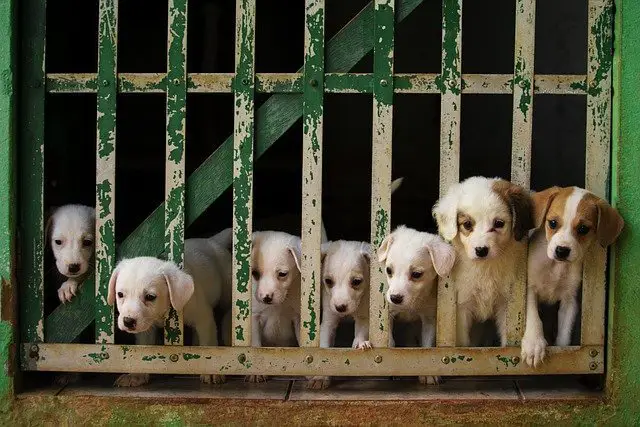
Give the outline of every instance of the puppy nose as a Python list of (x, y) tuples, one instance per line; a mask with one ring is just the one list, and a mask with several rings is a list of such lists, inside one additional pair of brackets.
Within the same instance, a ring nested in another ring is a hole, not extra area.
[(477, 247), (475, 248), (475, 252), (478, 257), (483, 258), (487, 256), (489, 252), (489, 248), (485, 246), (483, 247)]
[(403, 295), (395, 294), (394, 294), (390, 296), (390, 298), (391, 302), (395, 304), (401, 304), (403, 301)]
[(75, 263), (73, 264), (69, 264), (68, 267), (68, 271), (73, 274), (75, 274), (79, 272), (80, 270), (80, 264)]
[(273, 300), (272, 298), (272, 294), (267, 294), (269, 295), (265, 295), (262, 300), (266, 304), (271, 304)]
[(336, 305), (335, 307), (336, 311), (340, 313), (344, 313), (347, 309), (347, 306), (344, 304), (340, 305)]
[(571, 251), (572, 250), (568, 247), (561, 246), (557, 246), (555, 250), (555, 254), (557, 259), (563, 260), (567, 258), (569, 255)]
[(124, 317), (123, 319), (123, 323), (126, 327), (130, 329), (134, 329), (136, 325), (136, 321), (134, 318), (128, 317)]

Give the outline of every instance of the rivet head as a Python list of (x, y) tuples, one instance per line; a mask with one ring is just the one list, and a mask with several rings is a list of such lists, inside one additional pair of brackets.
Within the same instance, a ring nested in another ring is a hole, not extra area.
[(101, 358), (104, 359), (109, 359), (110, 355), (109, 357), (109, 353), (105, 352), (102, 352), (101, 354)]
[(242, 364), (246, 361), (246, 355), (243, 353), (242, 353), (238, 355), (238, 362)]
[(591, 362), (589, 366), (590, 370), (592, 370), (593, 371), (597, 369), (598, 365), (596, 362)]
[(32, 346), (31, 344), (30, 351), (36, 353), (40, 352), (39, 351), (39, 348), (37, 344), (33, 344)]
[(309, 83), (312, 87), (317, 87), (318, 85), (318, 81), (315, 79), (311, 79)]
[(247, 86), (249, 84), (249, 80), (247, 79), (243, 79), (242, 82), (243, 85)]
[(519, 85), (521, 88), (525, 88), (526, 84), (527, 83), (523, 80), (522, 79), (519, 83)]
[(173, 80), (174, 85), (176, 86), (180, 85), (180, 79), (177, 78)]
[(599, 355), (598, 350), (594, 349), (593, 349), (590, 351), (590, 355), (593, 359), (594, 358)]
[(380, 84), (383, 88), (384, 87), (388, 86), (388, 83), (386, 79), (382, 79), (380, 82)]
[(450, 358), (448, 356), (444, 356), (441, 360), (442, 360), (442, 363), (447, 364), (450, 362)]
[(108, 87), (109, 85), (109, 81), (107, 80), (103, 80), (102, 84), (104, 87)]
[(520, 363), (520, 357), (518, 356), (514, 356), (511, 358), (511, 362), (515, 365), (518, 365), (516, 364)]
[(382, 361), (382, 357), (381, 355), (377, 355), (376, 357), (375, 355), (375, 363), (381, 363)]
[(178, 360), (178, 355), (176, 354), (171, 354), (170, 356), (170, 360), (173, 362), (177, 362)]
[(313, 356), (309, 355), (308, 354), (305, 358), (305, 362), (308, 364), (312, 363), (313, 361)]

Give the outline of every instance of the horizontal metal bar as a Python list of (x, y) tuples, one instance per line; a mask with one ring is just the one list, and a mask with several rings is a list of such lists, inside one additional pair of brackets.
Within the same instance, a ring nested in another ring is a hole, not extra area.
[[(534, 79), (534, 89), (536, 94), (563, 95), (586, 95), (586, 75), (536, 75)], [(462, 74), (464, 94), (508, 94), (512, 92), (513, 74)], [(47, 77), (47, 92), (52, 93), (95, 93), (98, 85), (96, 74), (89, 73), (69, 74), (49, 73)], [(326, 73), (325, 78), (325, 93), (372, 93), (373, 74), (345, 73)], [(303, 93), (303, 73), (258, 73), (256, 77), (256, 91), (260, 93)], [(124, 93), (165, 93), (166, 86), (164, 73), (120, 73), (119, 78), (119, 92)], [(188, 93), (232, 93), (233, 73), (193, 73), (188, 76)], [(408, 94), (436, 94), (440, 93), (435, 83), (439, 74), (394, 74), (394, 92)]]
[(409, 376), (414, 375), (441, 375), (445, 376), (490, 375), (595, 374), (604, 372), (604, 346), (548, 348), (548, 360), (535, 370), (520, 361), (520, 347), (500, 348), (491, 347), (479, 348), (382, 348), (363, 351), (349, 348), (283, 348), (139, 346), (82, 344), (25, 344), (21, 345), (21, 362), (23, 371), (103, 372), (121, 373), (128, 372), (170, 374), (214, 374), (243, 375), (249, 374), (282, 375), (378, 376), (383, 375)]

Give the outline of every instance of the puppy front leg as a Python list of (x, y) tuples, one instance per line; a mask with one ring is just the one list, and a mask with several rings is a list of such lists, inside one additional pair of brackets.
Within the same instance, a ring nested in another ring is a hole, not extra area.
[(546, 355), (546, 349), (547, 343), (544, 337), (543, 326), (539, 315), (537, 297), (534, 290), (530, 288), (527, 291), (527, 305), (525, 331), (521, 344), (521, 357), (527, 365), (536, 367), (543, 362)]
[[(260, 324), (260, 316), (253, 315), (251, 325), (252, 323), (251, 342), (251, 346), (255, 348), (262, 347), (261, 332), (262, 328)], [(266, 382), (267, 377), (262, 375), (245, 375), (245, 382), (257, 383), (262, 382)]]
[(556, 346), (570, 346), (571, 336), (578, 309), (577, 302), (575, 296), (571, 296), (563, 300), (561, 300), (558, 315), (558, 332), (556, 340)]
[(499, 307), (496, 314), (496, 324), (501, 344), (502, 347), (506, 347), (508, 343), (507, 322), (507, 308), (506, 304)]
[[(320, 348), (329, 348), (334, 346), (335, 335), (339, 322), (339, 318), (326, 311), (323, 313), (323, 319), (320, 328)], [(307, 389), (325, 389), (329, 387), (331, 381), (329, 376), (314, 376), (310, 377), (307, 377)]]
[(80, 283), (77, 279), (73, 278), (68, 278), (60, 287), (58, 290), (58, 294), (59, 300), (63, 303), (70, 302), (77, 292)]
[[(149, 382), (150, 374), (130, 373), (128, 374), (123, 374), (115, 380), (114, 385), (120, 387), (135, 387), (143, 385)], [(135, 334), (135, 339), (136, 345), (154, 345), (156, 342), (157, 327), (151, 327), (146, 331)]]
[[(212, 310), (207, 310), (194, 326), (193, 331), (194, 341), (197, 341), (198, 345), (205, 346), (218, 346), (217, 327)], [(208, 384), (221, 384), (225, 382), (225, 375), (220, 375), (202, 374), (200, 377), (200, 382)]]
[(463, 347), (470, 347), (470, 334), (472, 323), (472, 316), (470, 312), (466, 307), (462, 307), (458, 306), (457, 310), (456, 333), (456, 339), (458, 346)]
[(372, 346), (369, 340), (369, 317), (355, 317), (354, 322), (354, 339), (352, 347), (358, 349), (371, 349)]
[[(435, 340), (435, 319), (425, 316), (421, 316), (421, 347), (424, 348), (433, 347)], [(435, 385), (440, 384), (441, 380), (441, 376), (419, 376), (419, 383), (427, 385)]]

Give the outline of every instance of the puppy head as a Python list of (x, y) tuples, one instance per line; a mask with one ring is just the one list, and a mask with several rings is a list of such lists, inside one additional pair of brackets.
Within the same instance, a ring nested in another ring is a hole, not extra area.
[(300, 238), (283, 232), (266, 231), (253, 233), (251, 261), (251, 271), (256, 300), (266, 304), (280, 304), (284, 302), (290, 289), (300, 285), (300, 274), (301, 242)]
[(430, 294), (435, 284), (436, 276), (446, 277), (453, 267), (455, 259), (455, 249), (437, 236), (401, 226), (384, 240), (378, 250), (378, 261), (384, 264), (389, 287), (386, 296), (389, 304), (401, 307), (412, 308), (422, 299)]
[(110, 279), (107, 302), (111, 305), (116, 301), (119, 314), (118, 319), (118, 326), (121, 330), (132, 333), (144, 332), (154, 325), (162, 325), (171, 305), (178, 311), (182, 310), (193, 294), (194, 290), (194, 285), (192, 277), (180, 269), (174, 263), (150, 257), (140, 257), (123, 260), (117, 265)]
[(624, 222), (621, 216), (606, 201), (583, 189), (576, 187), (553, 187), (546, 190), (533, 194), (536, 227), (544, 227), (547, 242), (547, 256), (551, 259), (566, 262), (581, 262), (587, 249), (595, 240), (604, 247), (614, 242), (622, 230)]
[(78, 277), (83, 275), (88, 271), (94, 252), (95, 226), (95, 210), (91, 207), (80, 205), (66, 205), (56, 209), (49, 218), (45, 232), (49, 238), (58, 271), (66, 277)]
[(352, 315), (359, 307), (363, 295), (369, 292), (369, 284), (370, 248), (369, 243), (349, 241), (336, 241), (322, 245), (322, 281), (330, 296), (329, 306), (332, 311), (339, 316)]
[(435, 204), (433, 211), (440, 234), (448, 241), (461, 244), (467, 257), (474, 260), (490, 259), (498, 257), (513, 240), (520, 241), (533, 226), (531, 198), (526, 190), (505, 180), (480, 177), (473, 177), (451, 187), (447, 193)]

